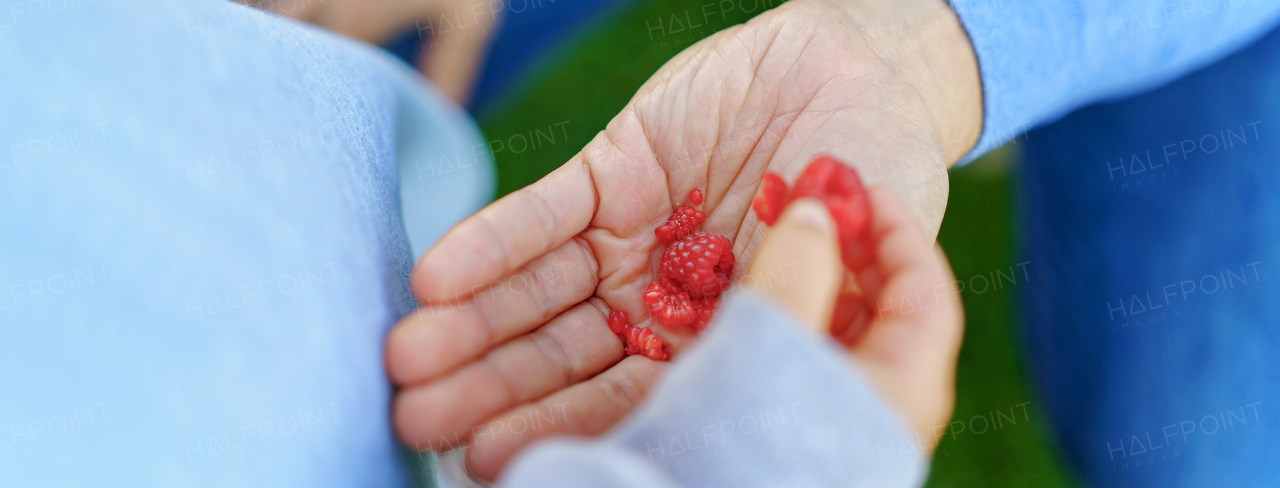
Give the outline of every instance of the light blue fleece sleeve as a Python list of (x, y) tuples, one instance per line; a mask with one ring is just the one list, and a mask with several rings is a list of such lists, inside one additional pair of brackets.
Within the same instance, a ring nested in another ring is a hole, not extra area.
[(964, 161), (972, 160), (1036, 126), (1054, 121), (1076, 109), (1092, 103), (1129, 96), (1163, 84), (1209, 64), (1250, 43), (1275, 27), (1280, 15), (1280, 1), (1265, 0), (949, 0), (968, 33), (980, 65), (984, 95), (985, 120), (981, 139)]
[(889, 488), (921, 485), (927, 472), (926, 460), (904, 423), (854, 369), (836, 344), (814, 339), (778, 308), (747, 294), (733, 295), (701, 343), (679, 360), (638, 411), (612, 432), (600, 439), (557, 440), (541, 443), (520, 456), (500, 484), (510, 487), (812, 487), (844, 486)]
[(404, 487), (413, 473), (390, 425), (392, 390), (382, 359), (385, 334), (415, 303), (407, 285), (416, 252), (487, 201), (493, 185), (487, 145), (467, 114), (430, 88), (418, 73), (372, 46), (225, 0), (80, 1), (0, 0), (0, 341), (0, 487)]

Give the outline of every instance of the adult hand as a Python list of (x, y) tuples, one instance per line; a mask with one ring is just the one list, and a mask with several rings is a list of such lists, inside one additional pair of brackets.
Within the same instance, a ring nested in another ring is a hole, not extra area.
[(236, 0), (241, 3), (289, 17), (313, 23), (341, 34), (376, 44), (384, 43), (394, 34), (413, 27), (424, 40), (424, 48), (419, 63), (420, 69), (443, 94), (458, 102), (465, 102), (469, 94), (489, 36), (507, 4), (500, 0)]
[[(703, 228), (732, 238), (739, 264), (751, 262), (765, 231), (749, 207), (766, 169), (792, 179), (816, 153), (829, 153), (856, 166), (868, 184), (879, 184), (898, 194), (932, 240), (945, 210), (948, 166), (976, 142), (981, 118), (980, 85), (973, 53), (958, 20), (942, 0), (848, 0), (842, 4), (795, 0), (701, 41), (668, 62), (582, 152), (537, 183), (501, 199), (458, 225), (421, 259), (412, 275), (412, 288), (423, 307), (397, 325), (388, 338), (386, 353), (390, 378), (403, 388), (394, 401), (394, 423), (399, 436), (412, 447), (440, 449), (469, 444), (468, 465), (478, 477), (492, 479), (518, 449), (546, 435), (602, 433), (633, 409), (666, 365), (638, 357), (623, 358), (621, 345), (605, 324), (606, 311), (619, 308), (641, 323), (649, 320), (640, 294), (654, 276), (660, 252), (653, 231), (693, 187), (705, 189)], [(676, 356), (692, 337), (653, 322), (652, 326)], [(521, 416), (555, 419), (518, 432), (493, 429)]]

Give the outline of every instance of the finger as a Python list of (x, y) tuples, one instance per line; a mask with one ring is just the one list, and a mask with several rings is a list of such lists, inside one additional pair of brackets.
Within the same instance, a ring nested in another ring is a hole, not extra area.
[[(881, 296), (911, 297), (914, 303), (899, 302), (891, 307), (901, 310), (887, 319), (874, 319), (863, 341), (854, 347), (854, 356), (872, 382), (899, 411), (923, 441), (923, 447), (930, 450), (937, 446), (937, 433), (950, 419), (954, 406), (956, 367), (963, 327), (963, 316), (958, 303), (947, 303), (956, 300), (954, 290), (933, 298), (921, 291), (955, 286), (931, 271), (915, 270), (890, 278)], [(941, 252), (936, 250), (935, 259), (941, 260)]]
[(930, 248), (926, 253), (927, 259), (939, 264), (910, 268), (889, 276), (883, 288), (874, 298), (876, 310), (872, 311), (871, 324), (864, 338), (855, 345), (854, 352), (860, 359), (894, 367), (914, 368), (919, 366), (952, 363), (958, 353), (962, 333), (963, 313), (949, 268), (945, 265), (941, 251)]
[(871, 321), (887, 318), (887, 308), (902, 303), (904, 296), (895, 296), (880, 300), (887, 276), (893, 276), (912, 266), (928, 264), (932, 259), (931, 240), (920, 231), (912, 214), (890, 190), (877, 186), (868, 189), (872, 219), (866, 238), (860, 244), (844, 250), (846, 256), (857, 256), (855, 266), (851, 274), (852, 281), (845, 281), (846, 288), (857, 289), (856, 293), (843, 293), (839, 300), (839, 314), (849, 323), (839, 323), (832, 327), (839, 341), (848, 345), (856, 345), (862, 341)]
[(590, 172), (579, 155), (532, 185), (506, 196), (465, 220), (450, 231), (422, 257), (411, 275), (411, 289), (421, 302), (427, 304), (453, 299), (477, 286), (493, 281), (524, 266), (529, 261), (559, 246), (586, 228), (595, 212), (596, 196)]
[(825, 332), (829, 324), (842, 277), (842, 269), (835, 225), (826, 208), (816, 200), (803, 198), (790, 204), (766, 238), (742, 283), (743, 289), (769, 297), (793, 313), (811, 330)]
[(505, 411), (576, 383), (598, 373), (622, 358), (621, 342), (605, 325), (605, 317), (597, 307), (584, 302), (537, 330), (501, 346), (480, 359), (436, 381), (404, 390), (396, 396), (393, 409), (396, 429), (402, 440), (421, 449), (446, 449), (465, 442), (470, 438), (472, 426)]
[(515, 453), (536, 440), (552, 436), (575, 435), (589, 436), (601, 434), (615, 425), (634, 409), (669, 365), (665, 362), (656, 362), (640, 356), (631, 356), (598, 376), (573, 386), (541, 400), (535, 404), (524, 406), (496, 418), (477, 429), (466, 455), (468, 469), (479, 478), (493, 481)]
[(918, 226), (912, 214), (885, 189), (872, 189), (871, 198), (875, 215), (872, 233), (878, 272), (866, 285), (868, 302), (874, 307), (865, 336), (853, 346), (853, 355), (869, 378), (926, 442), (925, 447), (932, 448), (936, 439), (930, 436), (949, 419), (954, 402), (955, 367), (962, 333), (962, 313), (952, 274), (942, 254)]
[(408, 384), (422, 382), (450, 370), (511, 338), (534, 329), (576, 304), (592, 296), (598, 283), (598, 266), (589, 244), (581, 239), (573, 239), (553, 251), (534, 260), (522, 270), (490, 286), (470, 298), (456, 303), (425, 306), (406, 317), (389, 333), (386, 343), (387, 372), (396, 384)]
[[(871, 319), (877, 323), (866, 339), (905, 341), (909, 344), (916, 344), (917, 337), (932, 343), (947, 343), (955, 336), (954, 325), (945, 320), (934, 320), (958, 315), (960, 307), (952, 275), (946, 261), (920, 227), (908, 209), (885, 188), (873, 188), (869, 194), (875, 214), (871, 231), (877, 270), (859, 277), (859, 282), (869, 300), (875, 307)], [(910, 351), (920, 347), (909, 347)]]
[[(491, 30), (501, 12), (501, 2), (487, 2), (482, 2), (486, 7), (478, 11), (474, 8), (479, 2), (467, 2), (457, 8), (469, 14), (470, 20), (462, 22), (463, 27), (445, 29), (432, 19), (427, 22), (430, 36), (418, 62), (424, 75), (431, 80), (438, 90), (459, 104), (464, 104), (469, 98), (475, 75), (486, 48)], [(434, 18), (449, 18), (442, 15)]]
[(933, 240), (927, 236), (919, 225), (913, 213), (889, 190), (883, 187), (873, 187), (868, 190), (868, 195), (873, 211), (873, 217), (870, 230), (874, 251), (875, 263), (883, 276), (892, 276), (906, 270), (917, 269), (926, 269), (937, 270), (942, 268), (933, 256)]

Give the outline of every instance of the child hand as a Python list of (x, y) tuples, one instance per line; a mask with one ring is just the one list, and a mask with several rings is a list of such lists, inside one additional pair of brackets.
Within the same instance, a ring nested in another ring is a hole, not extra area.
[(949, 421), (954, 403), (955, 366), (962, 333), (962, 314), (954, 279), (942, 253), (934, 247), (903, 204), (886, 189), (877, 187), (868, 190), (873, 216), (867, 239), (869, 264), (852, 272), (858, 292), (842, 292), (843, 270), (834, 223), (823, 205), (812, 199), (800, 199), (791, 204), (768, 235), (742, 283), (743, 290), (768, 297), (791, 312), (803, 324), (822, 336), (828, 335), (838, 296), (854, 324), (836, 324), (847, 332), (839, 339), (848, 349), (850, 359), (917, 433), (924, 448), (930, 451), (936, 446), (935, 430)]

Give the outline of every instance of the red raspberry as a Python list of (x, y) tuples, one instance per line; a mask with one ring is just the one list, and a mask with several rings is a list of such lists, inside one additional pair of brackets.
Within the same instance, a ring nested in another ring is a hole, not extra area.
[(701, 298), (693, 299), (692, 304), (694, 308), (698, 313), (698, 317), (692, 325), (695, 330), (700, 331), (706, 327), (713, 317), (717, 309), (719, 300), (719, 296), (709, 296)]
[(660, 271), (678, 283), (693, 298), (716, 295), (727, 289), (730, 284), (730, 274), (735, 263), (735, 258), (732, 252), (732, 244), (726, 236), (708, 232), (697, 232), (680, 241), (673, 243), (663, 254), (660, 264)]
[(771, 227), (780, 216), (783, 209), (789, 201), (787, 184), (778, 174), (771, 172), (766, 172), (762, 184), (762, 193), (753, 201), (753, 207), (761, 221)]
[(664, 349), (661, 339), (655, 335), (651, 329), (629, 326), (624, 333), (626, 346), (625, 345), (624, 352), (629, 355), (643, 355), (655, 361), (664, 361), (668, 359), (668, 355)]
[(668, 244), (683, 239), (694, 232), (698, 226), (706, 217), (704, 213), (689, 206), (678, 206), (666, 222), (655, 229), (655, 234), (661, 242)]
[(618, 335), (624, 347), (624, 355), (643, 355), (651, 359), (660, 361), (668, 359), (668, 355), (663, 348), (663, 344), (660, 338), (656, 336), (651, 329), (634, 327), (628, 323), (628, 315), (625, 311), (616, 310), (609, 312), (607, 321), (611, 331)]
[(699, 317), (691, 302), (689, 295), (677, 282), (666, 276), (661, 276), (657, 282), (651, 283), (644, 293), (643, 298), (653, 316), (661, 323), (668, 326), (684, 326), (692, 324)]
[(692, 205), (702, 205), (704, 197), (702, 190), (696, 188), (690, 191), (689, 200)]
[(629, 324), (629, 318), (627, 312), (619, 310), (614, 310), (609, 313), (607, 321), (610, 330), (615, 334), (622, 334), (624, 330)]
[(775, 173), (766, 173), (761, 194), (753, 201), (753, 207), (761, 221), (771, 226), (781, 214), (786, 205), (797, 198), (804, 197), (816, 198), (826, 206), (836, 225), (844, 263), (848, 267), (854, 267), (862, 254), (858, 241), (870, 226), (871, 214), (869, 199), (855, 170), (826, 155), (821, 155), (814, 159), (798, 178), (794, 187), (788, 191), (785, 181)]
[[(653, 230), (659, 241), (670, 245), (664, 252), (659, 264), (661, 276), (644, 291), (643, 299), (656, 321), (670, 327), (691, 326), (696, 330), (704, 328), (715, 313), (719, 300), (718, 295), (730, 286), (730, 277), (735, 261), (731, 243), (727, 237), (707, 232), (697, 232), (697, 228), (705, 219), (707, 215), (693, 207), (704, 203), (704, 194), (700, 188), (689, 192), (687, 205), (678, 205), (666, 222)], [(668, 357), (659, 338), (649, 329), (639, 329), (627, 324), (627, 315), (620, 311), (611, 311), (608, 318), (608, 325), (623, 341), (626, 354), (641, 354), (656, 360), (664, 360)]]
[(827, 207), (837, 225), (837, 229), (842, 246), (852, 244), (869, 226), (871, 216), (869, 202), (867, 195), (856, 171), (850, 167), (827, 155), (821, 155), (811, 162), (797, 180), (787, 201), (802, 197), (811, 197), (822, 201)]
[(854, 343), (865, 331), (869, 310), (865, 305), (860, 294), (849, 291), (841, 291), (837, 297), (829, 330), (831, 335), (848, 343)]

